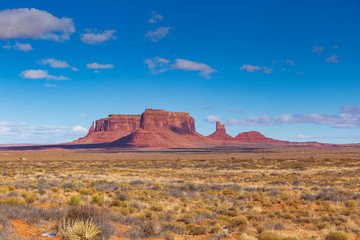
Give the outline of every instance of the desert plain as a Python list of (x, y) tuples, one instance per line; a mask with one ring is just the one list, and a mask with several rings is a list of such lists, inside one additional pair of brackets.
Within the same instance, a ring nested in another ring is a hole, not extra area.
[[(254, 146), (249, 144), (241, 147), (225, 147), (193, 149), (85, 149), (71, 150), (61, 149), (31, 150), (0, 149), (1, 180), (0, 193), (0, 239), (71, 239), (66, 226), (75, 222), (86, 224), (96, 232), (95, 237), (77, 239), (248, 239), (277, 240), (338, 239), (360, 239), (360, 177), (360, 149), (356, 147), (287, 147), (272, 145)], [(56, 233), (56, 237), (41, 236), (45, 233)]]

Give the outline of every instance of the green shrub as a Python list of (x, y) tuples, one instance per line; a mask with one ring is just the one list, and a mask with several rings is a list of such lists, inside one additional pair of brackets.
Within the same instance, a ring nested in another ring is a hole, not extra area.
[(78, 195), (73, 195), (69, 197), (67, 201), (67, 204), (71, 206), (77, 206), (81, 204), (82, 202), (82, 198)]
[(349, 240), (350, 238), (350, 236), (346, 233), (342, 231), (334, 231), (329, 233), (325, 236), (325, 240)]

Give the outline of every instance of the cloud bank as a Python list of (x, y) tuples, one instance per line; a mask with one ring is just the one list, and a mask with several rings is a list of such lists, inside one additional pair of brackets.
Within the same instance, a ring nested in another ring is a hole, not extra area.
[(316, 113), (310, 114), (287, 114), (275, 116), (264, 115), (256, 116), (250, 116), (246, 118), (242, 119), (229, 119), (227, 123), (233, 126), (272, 126), (288, 124), (304, 123), (308, 123), (322, 125), (329, 125), (335, 128), (356, 128), (360, 123), (360, 105), (346, 105), (341, 108), (339, 114), (320, 114)]
[(69, 39), (71, 34), (75, 33), (75, 27), (72, 19), (63, 17), (61, 18), (56, 17), (49, 13), (45, 11), (40, 10), (33, 8), (23, 8), (19, 9), (9, 9), (0, 11), (0, 40), (21, 39), (41, 39), (48, 40), (57, 41), (61, 42)]
[(78, 138), (83, 136), (87, 133), (87, 129), (81, 126), (68, 127), (66, 126), (53, 126), (49, 125), (33, 126), (29, 126), (25, 123), (4, 122), (0, 122), (0, 143), (4, 144), (9, 142), (16, 143), (57, 143), (62, 142), (71, 141)]

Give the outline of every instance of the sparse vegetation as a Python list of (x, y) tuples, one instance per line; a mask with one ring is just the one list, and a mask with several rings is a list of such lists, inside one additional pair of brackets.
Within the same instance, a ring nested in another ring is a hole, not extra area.
[[(12, 152), (1, 156), (0, 163), (0, 239), (30, 239), (40, 237), (40, 232), (53, 231), (61, 235), (63, 239), (109, 239), (115, 235), (120, 238), (137, 239), (154, 238), (175, 239), (179, 236), (190, 238), (194, 236), (207, 236), (211, 239), (231, 238), (252, 240), (256, 239), (267, 240), (352, 240), (360, 236), (360, 181), (359, 177), (360, 167), (359, 151), (354, 149), (350, 151), (328, 151), (310, 152), (299, 157), (296, 152), (275, 151), (266, 155), (262, 153), (208, 153), (94, 153), (75, 152), (64, 154), (57, 152), (26, 152), (29, 157), (24, 168), (24, 162), (15, 161), (25, 153)], [(14, 227), (17, 223), (38, 229), (37, 235), (32, 236), (22, 235)], [(88, 238), (81, 237), (87, 232)]]

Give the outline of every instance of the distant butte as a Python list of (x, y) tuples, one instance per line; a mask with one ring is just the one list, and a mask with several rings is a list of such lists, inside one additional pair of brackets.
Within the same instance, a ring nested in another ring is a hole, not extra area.
[(225, 124), (221, 124), (221, 123), (217, 121), (216, 124), (216, 130), (217, 131), (206, 137), (214, 140), (223, 141), (233, 141), (234, 139), (233, 137), (227, 134), (225, 128)]
[[(172, 112), (156, 109), (147, 109), (140, 115), (134, 115), (112, 114), (107, 117), (95, 121), (90, 128), (88, 134), (84, 137), (65, 145), (77, 145), (106, 144), (105, 147), (126, 148), (194, 148), (227, 145), (235, 145), (243, 143), (266, 144), (292, 144), (291, 142), (272, 139), (266, 137), (259, 132), (255, 131), (245, 132), (239, 133), (235, 138), (226, 133), (225, 125), (216, 121), (216, 131), (208, 136), (205, 137), (195, 131), (195, 120), (188, 113), (182, 112)], [(321, 146), (324, 144), (314, 143), (301, 143), (307, 146)]]
[(95, 125), (93, 121), (93, 123), (89, 130), (88, 134), (84, 137), (79, 139), (72, 142), (74, 144), (102, 143), (111, 142), (128, 135), (137, 129), (140, 125), (140, 121), (141, 115), (128, 115), (116, 114), (112, 114), (107, 117), (108, 118), (104, 118), (97, 120)]
[(217, 147), (243, 148), (252, 147), (261, 147), (278, 146), (290, 148), (295, 147), (336, 147), (340, 146), (349, 147), (360, 147), (360, 144), (350, 144), (344, 145), (328, 144), (313, 142), (295, 142), (281, 141), (266, 137), (257, 131), (243, 132), (234, 137), (226, 133), (225, 125), (217, 122), (215, 132), (205, 137), (195, 131), (195, 120), (188, 113), (182, 112), (172, 112), (156, 109), (147, 109), (140, 115), (134, 115), (112, 114), (105, 118), (100, 119), (93, 122), (87, 135), (72, 142), (68, 143), (49, 145), (0, 146), (0, 148), (5, 149), (19, 150), (30, 149), (34, 150), (39, 149), (50, 149), (54, 148), (73, 149), (106, 149), (127, 148), (131, 149), (146, 148), (169, 148), (171, 152), (180, 149), (208, 149), (217, 149)]

